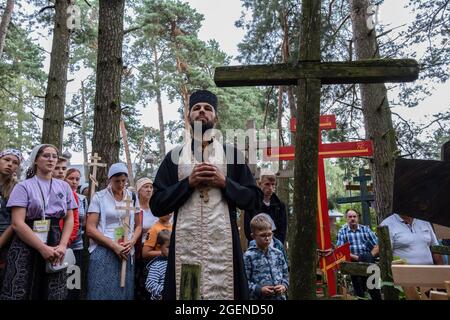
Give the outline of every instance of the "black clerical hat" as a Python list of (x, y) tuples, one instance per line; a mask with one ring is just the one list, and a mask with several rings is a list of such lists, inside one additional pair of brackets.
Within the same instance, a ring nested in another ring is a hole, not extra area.
[(198, 90), (191, 94), (189, 101), (189, 109), (192, 109), (193, 106), (198, 103), (202, 102), (210, 104), (216, 111), (217, 109), (217, 98), (215, 94), (207, 90)]

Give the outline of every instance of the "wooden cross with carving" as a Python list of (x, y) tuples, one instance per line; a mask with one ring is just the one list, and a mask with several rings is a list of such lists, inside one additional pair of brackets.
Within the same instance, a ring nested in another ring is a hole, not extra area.
[[(124, 190), (125, 193), (126, 191), (126, 197), (123, 201), (125, 204), (125, 206), (116, 206), (115, 209), (118, 210), (123, 210), (125, 211), (125, 215), (121, 216), (121, 220), (124, 230), (124, 241), (128, 241), (128, 239), (130, 228), (130, 215), (135, 213), (134, 212), (140, 208), (136, 207), (132, 207), (132, 200), (129, 196), (128, 191)], [(126, 268), (126, 261), (125, 259), (122, 263), (121, 276), (120, 285), (121, 287), (125, 287)]]
[(104, 167), (108, 166), (104, 163), (97, 162), (102, 159), (99, 157), (97, 152), (92, 156), (91, 154), (91, 162), (87, 163), (84, 163), (84, 165), (89, 167), (93, 167), (93, 172), (89, 176), (92, 183), (91, 185), (90, 192), (90, 198), (91, 200), (95, 192), (95, 190), (98, 185), (98, 181), (96, 180), (97, 170), (98, 167)]
[(367, 83), (404, 82), (417, 80), (419, 70), (418, 63), (411, 59), (396, 60), (392, 59), (386, 60), (375, 59), (349, 62), (321, 62), (320, 46), (321, 40), (321, 0), (302, 0), (302, 6), (299, 59), (295, 64), (278, 64), (243, 66), (229, 66), (216, 68), (214, 78), (216, 85), (220, 87), (231, 86), (298, 85), (300, 97), (297, 110), (297, 124), (301, 121), (295, 140), (295, 145), (300, 146), (302, 150), (295, 148), (294, 195), (294, 218), (297, 223), (302, 225), (302, 232), (294, 229), (290, 247), (292, 267), (290, 293), (291, 299), (314, 298), (315, 274), (311, 273), (314, 268), (316, 252), (316, 247), (317, 185), (319, 138), (318, 140), (320, 108), (320, 89), (322, 84)]

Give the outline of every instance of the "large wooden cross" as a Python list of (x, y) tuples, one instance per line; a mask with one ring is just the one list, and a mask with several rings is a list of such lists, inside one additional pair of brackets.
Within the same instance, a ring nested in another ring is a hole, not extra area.
[[(318, 186), (318, 199), (317, 232), (318, 250), (322, 251), (326, 251), (332, 248), (328, 211), (328, 207), (324, 161), (327, 158), (336, 158), (362, 156), (370, 156), (373, 154), (371, 141), (344, 142), (323, 144), (321, 137), (321, 130), (328, 130), (336, 128), (336, 119), (335, 115), (324, 115), (320, 117), (319, 129)], [(294, 145), (276, 148), (267, 148), (263, 155), (263, 159), (272, 161), (281, 160), (291, 160), (295, 159)], [(327, 276), (328, 292), (330, 296), (336, 295), (336, 288), (334, 272), (334, 268), (330, 268), (327, 264), (325, 257), (322, 257), (320, 261), (322, 269)], [(296, 121), (291, 121), (291, 131), (296, 132)]]
[[(360, 182), (359, 186), (357, 185), (350, 185), (357, 188), (355, 189), (360, 191), (360, 196), (355, 196), (336, 198), (336, 204), (355, 203), (360, 202), (362, 207), (362, 224), (366, 225), (371, 226), (370, 211), (370, 202), (375, 200), (373, 193), (369, 193), (369, 187), (367, 184), (368, 181), (371, 181), (371, 176), (366, 173), (366, 169), (360, 167), (359, 171), (359, 175), (353, 178), (354, 181)], [(351, 189), (356, 190), (352, 188), (351, 188)]]
[[(128, 173), (128, 178), (129, 186), (134, 190), (134, 179), (130, 154), (128, 141), (127, 137), (127, 133), (124, 121), (122, 118), (120, 121), (120, 128), (126, 157)], [(124, 233), (125, 241), (127, 241), (129, 236), (130, 228), (130, 218), (131, 212), (138, 208), (131, 207), (130, 204), (132, 202), (127, 193), (127, 196), (125, 200), (126, 207), (116, 207), (116, 209), (122, 209), (126, 210), (126, 214), (122, 220), (122, 224), (124, 225)], [(120, 286), (123, 287), (125, 286), (125, 280), (127, 264), (127, 260), (123, 259), (121, 267), (121, 277)]]
[(302, 121), (295, 139), (296, 149), (295, 172), (294, 183), (295, 187), (294, 196), (294, 224), (298, 227), (292, 237), (292, 242), (290, 246), (292, 270), (291, 277), (290, 296), (294, 299), (310, 299), (315, 297), (315, 274), (313, 274), (316, 254), (315, 231), (315, 221), (317, 214), (317, 162), (319, 142), (316, 135), (319, 130), (320, 98), (320, 88), (322, 84), (403, 82), (417, 80), (419, 70), (417, 62), (413, 60), (374, 60), (350, 62), (320, 62), (321, 24), (321, 0), (302, 0), (301, 14), (299, 61), (295, 64), (280, 64), (245, 66), (230, 66), (216, 68), (214, 81), (219, 86), (250, 86), (273, 85), (298, 85), (300, 97), (297, 110), (297, 119)]

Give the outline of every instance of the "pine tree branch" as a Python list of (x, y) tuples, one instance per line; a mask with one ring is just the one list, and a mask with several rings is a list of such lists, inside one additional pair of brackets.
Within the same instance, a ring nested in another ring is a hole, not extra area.
[(42, 9), (39, 10), (38, 15), (44, 12), (45, 10), (49, 9), (53, 9), (56, 7), (53, 5), (49, 6), (47, 6), (42, 8)]
[(407, 24), (405, 24), (392, 28), (391, 29), (384, 32), (376, 36), (376, 38), (379, 38), (386, 35), (394, 30), (402, 27), (406, 25)]
[(35, 112), (30, 111), (30, 114), (37, 118), (41, 120), (45, 120), (43, 118), (34, 113)]
[(83, 112), (81, 112), (79, 113), (65, 118), (64, 121), (70, 121), (78, 124), (79, 125), (81, 124), (73, 119), (77, 118), (76, 117), (83, 114)]
[(144, 26), (145, 25), (141, 25), (139, 26), (133, 27), (126, 30), (124, 30), (124, 35), (125, 35), (132, 32), (143, 28)]

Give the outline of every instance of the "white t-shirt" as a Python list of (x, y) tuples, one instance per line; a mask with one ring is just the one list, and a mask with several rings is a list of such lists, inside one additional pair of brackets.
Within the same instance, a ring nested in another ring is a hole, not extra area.
[(391, 244), (393, 249), (393, 255), (406, 260), (408, 264), (427, 265), (434, 264), (430, 248), (430, 246), (438, 244), (438, 241), (430, 223), (419, 219), (413, 219), (412, 224), (410, 225), (406, 223), (398, 214), (392, 214), (381, 223), (380, 226), (388, 226), (389, 230)]
[[(88, 213), (96, 213), (100, 214), (99, 223), (97, 229), (107, 237), (114, 241), (115, 241), (115, 229), (123, 226), (121, 218), (123, 218), (127, 214), (126, 210), (116, 209), (116, 207), (125, 207), (125, 192), (128, 192), (128, 196), (132, 198), (131, 192), (125, 190), (123, 201), (116, 201), (109, 186), (107, 188), (96, 193), (95, 193), (89, 206)], [(130, 214), (130, 226), (128, 240), (132, 238), (134, 230), (134, 214)], [(89, 251), (92, 252), (97, 245), (91, 238)], [(134, 213), (139, 213), (139, 204), (137, 200), (132, 204), (135, 208)]]

